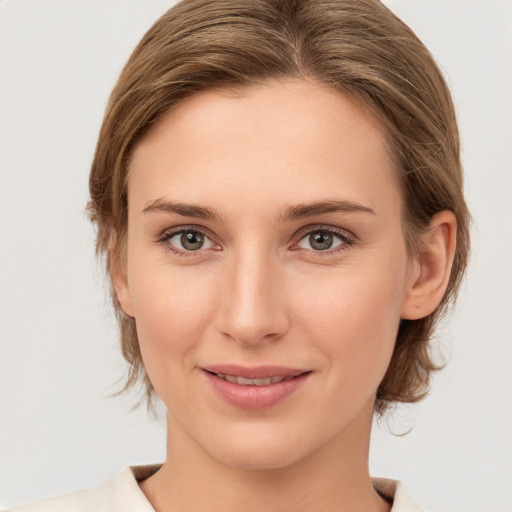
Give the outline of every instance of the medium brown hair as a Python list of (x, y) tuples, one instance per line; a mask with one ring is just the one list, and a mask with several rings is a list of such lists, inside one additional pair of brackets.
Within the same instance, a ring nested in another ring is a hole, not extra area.
[[(141, 137), (166, 114), (187, 98), (201, 91), (214, 88), (247, 87), (274, 79), (291, 77), (315, 81), (338, 89), (378, 116), (388, 132), (402, 187), (404, 236), (410, 256), (416, 253), (419, 238), (436, 212), (451, 210), (457, 218), (457, 246), (448, 288), (440, 305), (433, 313), (422, 319), (401, 321), (391, 362), (377, 393), (375, 410), (381, 414), (391, 402), (417, 402), (427, 393), (431, 373), (438, 368), (433, 361), (429, 341), (436, 323), (455, 297), (466, 267), (469, 250), (469, 214), (464, 200), (459, 138), (452, 99), (442, 75), (430, 53), (410, 29), (377, 0), (184, 0), (165, 13), (143, 37), (126, 64), (110, 97), (101, 129), (90, 176), (90, 214), (97, 227), (97, 251), (107, 256), (107, 268), (110, 272), (108, 248), (113, 236), (120, 254), (125, 250), (127, 223), (127, 185), (130, 156)], [(129, 365), (129, 375), (124, 389), (128, 389), (141, 378), (150, 404), (154, 391), (143, 364), (134, 320), (123, 313), (113, 292), (113, 299), (120, 327), (122, 352)]]

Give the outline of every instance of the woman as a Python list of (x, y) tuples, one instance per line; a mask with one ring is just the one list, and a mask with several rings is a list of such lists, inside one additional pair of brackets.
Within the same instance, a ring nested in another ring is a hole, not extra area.
[(427, 50), (405, 25), (377, 1), (227, 1), (191, 0), (176, 5), (149, 30), (128, 61), (111, 96), (100, 135), (90, 177), (91, 216), (98, 228), (98, 250), (106, 255), (121, 332), (122, 350), (131, 370), (127, 388), (142, 378), (149, 401), (156, 393), (167, 408), (167, 458), (162, 466), (131, 468), (99, 488), (47, 501), (18, 510), (350, 510), (389, 511), (419, 510), (400, 483), (369, 478), (368, 453), (372, 418), (396, 402), (415, 402), (425, 395), (434, 366), (428, 344), (434, 325), (455, 296), (467, 262), (469, 215), (463, 197), (458, 135), (451, 98), (440, 73)]

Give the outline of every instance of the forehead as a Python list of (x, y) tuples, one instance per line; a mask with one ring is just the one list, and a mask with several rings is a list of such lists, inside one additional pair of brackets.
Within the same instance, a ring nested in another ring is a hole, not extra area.
[(388, 136), (377, 116), (357, 104), (347, 95), (324, 85), (295, 80), (289, 80), (254, 86), (240, 90), (208, 90), (192, 96), (166, 115), (135, 147), (130, 165), (129, 192), (130, 203), (169, 196), (195, 202), (219, 202), (234, 194), (265, 195), (269, 205), (274, 201), (297, 203), (302, 201), (326, 199), (325, 195), (341, 195), (358, 202), (372, 200), (386, 191), (398, 199), (398, 177), (389, 150)]

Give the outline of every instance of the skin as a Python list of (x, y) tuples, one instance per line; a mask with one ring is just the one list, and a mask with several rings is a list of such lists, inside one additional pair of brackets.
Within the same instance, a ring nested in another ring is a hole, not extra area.
[[(114, 283), (123, 311), (135, 318), (145, 367), (159, 397), (167, 407), (168, 454), (163, 467), (140, 486), (157, 511), (237, 510), (384, 511), (391, 507), (373, 489), (367, 465), (375, 393), (389, 363), (401, 318), (418, 319), (434, 310), (446, 289), (455, 243), (455, 219), (450, 212), (437, 213), (423, 239), (424, 252), (415, 260), (408, 258), (401, 225), (402, 200), (385, 133), (379, 122), (338, 91), (305, 81), (290, 80), (251, 87), (243, 92), (209, 91), (192, 96), (164, 118), (136, 147), (130, 166), (128, 235), (125, 259), (114, 253)], [(274, 406), (261, 410), (244, 410), (227, 403), (213, 391), (201, 367), (226, 363), (248, 366), (277, 365), (310, 370), (312, 374), (296, 392)], [(301, 218), (285, 219), (283, 213), (291, 206), (342, 200), (371, 210), (321, 211)], [(175, 228), (204, 231), (203, 247), (192, 252), (180, 244), (181, 235), (168, 235)], [(218, 218), (206, 218), (161, 207), (166, 202), (196, 205), (216, 211)], [(319, 250), (310, 237), (312, 231), (335, 230), (332, 249)]]

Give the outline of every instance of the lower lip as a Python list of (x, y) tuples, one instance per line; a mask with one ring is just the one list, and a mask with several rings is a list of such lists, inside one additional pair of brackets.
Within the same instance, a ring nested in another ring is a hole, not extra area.
[(257, 386), (253, 385), (245, 386), (230, 382), (218, 377), (210, 372), (204, 372), (213, 388), (221, 398), (230, 404), (239, 408), (256, 410), (268, 408), (280, 402), (295, 392), (301, 387), (311, 374), (310, 372), (298, 376), (291, 379), (264, 386)]

